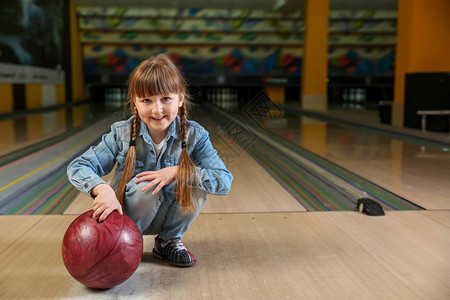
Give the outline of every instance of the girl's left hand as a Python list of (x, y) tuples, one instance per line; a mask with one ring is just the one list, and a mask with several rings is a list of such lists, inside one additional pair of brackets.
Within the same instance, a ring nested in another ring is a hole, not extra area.
[(144, 181), (150, 181), (141, 191), (145, 191), (149, 189), (153, 186), (158, 185), (152, 193), (154, 195), (158, 193), (164, 186), (169, 184), (175, 181), (177, 172), (178, 170), (178, 166), (173, 166), (154, 171), (148, 171), (142, 172), (136, 175), (138, 179), (134, 182), (137, 184)]

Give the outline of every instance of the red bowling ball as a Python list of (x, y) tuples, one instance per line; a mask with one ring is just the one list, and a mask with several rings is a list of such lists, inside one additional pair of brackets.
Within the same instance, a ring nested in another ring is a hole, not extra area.
[(62, 257), (65, 265), (69, 273), (78, 281), (88, 287), (102, 289), (110, 288), (123, 282), (129, 278), (136, 270), (141, 260), (143, 253), (143, 242), (141, 233), (135, 223), (127, 215), (122, 215), (115, 211), (108, 216), (102, 223), (98, 222), (98, 218), (92, 218), (93, 210), (84, 213), (75, 219), (68, 228), (63, 239), (62, 250)]

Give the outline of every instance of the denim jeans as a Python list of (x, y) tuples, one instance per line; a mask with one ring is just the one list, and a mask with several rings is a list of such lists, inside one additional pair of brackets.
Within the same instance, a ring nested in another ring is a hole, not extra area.
[(142, 189), (148, 182), (135, 183), (136, 177), (128, 182), (126, 188), (124, 206), (124, 213), (130, 217), (136, 224), (143, 235), (148, 235), (159, 234), (160, 238), (164, 240), (172, 238), (177, 238), (181, 239), (188, 228), (198, 215), (203, 207), (206, 200), (206, 193), (199, 190), (199, 198), (193, 203), (197, 203), (197, 210), (193, 213), (182, 213), (174, 194), (174, 189), (175, 183), (170, 184), (159, 191), (156, 195), (152, 195), (154, 187), (142, 193)]

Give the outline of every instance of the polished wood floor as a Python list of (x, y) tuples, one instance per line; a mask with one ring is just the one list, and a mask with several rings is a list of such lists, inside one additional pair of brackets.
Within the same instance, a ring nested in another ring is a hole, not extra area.
[(65, 230), (76, 216), (0, 216), (1, 233), (0, 252), (0, 295), (2, 299), (52, 299), (56, 298), (79, 299), (287, 299), (448, 299), (450, 295), (449, 271), (450, 267), (450, 225), (448, 212), (434, 211), (398, 211), (389, 213), (383, 218), (372, 218), (353, 212), (328, 213), (324, 212), (205, 214), (200, 215), (184, 238), (184, 242), (196, 255), (198, 262), (194, 267), (186, 269), (174, 268), (151, 256), (153, 236), (146, 236), (144, 242), (144, 257), (135, 274), (124, 283), (109, 290), (99, 291), (86, 288), (71, 278), (65, 269), (61, 257), (61, 243)]
[(0, 156), (13, 152), (59, 135), (84, 124), (101, 118), (113, 112), (113, 108), (97, 104), (88, 103), (71, 106), (73, 107), (64, 108), (38, 113), (24, 114), (13, 117), (3, 117), (0, 114), (0, 137), (1, 143), (0, 152)]
[[(231, 193), (226, 196), (208, 196), (207, 205), (183, 238), (184, 244), (196, 255), (198, 262), (194, 267), (185, 269), (176, 268), (152, 257), (153, 236), (144, 236), (144, 257), (136, 272), (129, 280), (111, 289), (100, 291), (86, 288), (73, 279), (64, 268), (61, 256), (61, 243), (65, 230), (77, 215), (91, 208), (91, 199), (81, 193), (63, 215), (0, 216), (0, 299), (450, 299), (450, 211), (448, 179), (445, 169), (448, 158), (442, 153), (423, 151), (403, 142), (366, 139), (368, 144), (363, 144), (363, 139), (326, 124), (310, 122), (298, 130), (310, 137), (297, 140), (305, 147), (356, 172), (363, 174), (380, 185), (412, 191), (403, 193), (431, 210), (423, 211), (388, 211), (384, 217), (371, 217), (355, 212), (308, 212), (245, 152), (238, 154), (221, 149), (227, 165), (235, 177)], [(437, 181), (442, 177), (441, 185), (430, 185), (428, 176)], [(343, 140), (339, 143), (330, 144), (325, 141)]]
[[(304, 148), (408, 200), (426, 209), (450, 209), (450, 146), (434, 147), (427, 145), (422, 145), (412, 142), (408, 139), (401, 140), (388, 135), (358, 128), (350, 128), (344, 125), (324, 122), (298, 116), (289, 118), (290, 126), (271, 129)], [(328, 115), (348, 120), (353, 120), (367, 124), (376, 123), (377, 115), (372, 111), (339, 110), (329, 110)], [(450, 143), (450, 139), (445, 132), (446, 143)]]

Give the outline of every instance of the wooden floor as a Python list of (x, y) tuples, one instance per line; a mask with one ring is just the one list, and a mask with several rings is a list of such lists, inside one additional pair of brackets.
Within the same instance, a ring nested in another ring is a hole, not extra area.
[(99, 291), (86, 288), (71, 278), (65, 269), (61, 256), (61, 243), (65, 230), (76, 216), (0, 216), (0, 253), (0, 299), (49, 299), (56, 298), (79, 299), (317, 299), (450, 299), (450, 212), (432, 211), (408, 212), (390, 212), (384, 217), (368, 217), (355, 212), (277, 213), (201, 214), (191, 227), (183, 242), (196, 254), (198, 262), (194, 267), (186, 269), (176, 268), (152, 257), (150, 253), (153, 245), (152, 236), (146, 236), (144, 243), (144, 258), (134, 275), (124, 283), (109, 290)]
[[(183, 242), (196, 255), (198, 262), (194, 267), (185, 269), (176, 268), (152, 257), (153, 236), (144, 236), (144, 257), (135, 274), (127, 281), (111, 289), (100, 291), (86, 288), (71, 277), (64, 267), (61, 256), (61, 242), (66, 229), (76, 216), (91, 208), (92, 200), (81, 193), (63, 215), (18, 216), (0, 216), (0, 299), (450, 299), (450, 212), (445, 206), (427, 211), (388, 211), (384, 217), (371, 217), (355, 212), (308, 212), (258, 164), (244, 152), (238, 154), (221, 149), (228, 167), (235, 177), (231, 193), (226, 196), (209, 196), (205, 208), (186, 233)], [(433, 192), (420, 184), (420, 174), (395, 173), (387, 180), (400, 181), (414, 179), (423, 190), (421, 201), (434, 206)], [(345, 160), (346, 165), (360, 168), (366, 162), (358, 156), (347, 156), (338, 148), (328, 148), (326, 153)], [(366, 169), (369, 174), (378, 166), (370, 163)], [(407, 146), (402, 146), (404, 151), (400, 155), (409, 151)], [(402, 167), (409, 158), (405, 154)]]

